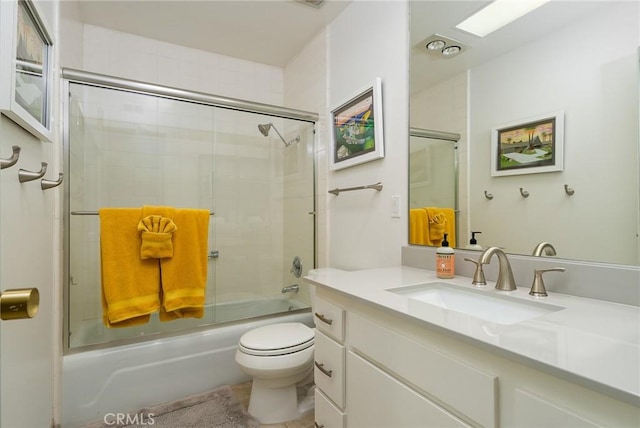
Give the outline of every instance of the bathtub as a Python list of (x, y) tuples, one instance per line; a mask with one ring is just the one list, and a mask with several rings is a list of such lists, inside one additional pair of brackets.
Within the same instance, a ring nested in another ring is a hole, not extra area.
[(244, 322), (224, 325), (171, 337), (148, 340), (143, 342), (77, 353), (64, 356), (62, 374), (62, 425), (66, 428), (78, 427), (92, 421), (102, 420), (105, 414), (131, 411), (142, 407), (182, 398), (224, 385), (231, 385), (251, 380), (237, 366), (234, 356), (240, 336), (245, 332), (260, 326), (280, 322), (300, 322), (313, 327), (313, 320), (309, 310), (291, 312), (265, 318), (248, 320)]

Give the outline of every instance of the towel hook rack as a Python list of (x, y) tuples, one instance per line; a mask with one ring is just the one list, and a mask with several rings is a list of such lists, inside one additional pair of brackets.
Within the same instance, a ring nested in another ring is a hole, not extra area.
[(41, 181), (41, 190), (45, 190), (59, 186), (63, 181), (63, 173), (59, 173), (58, 178), (57, 180), (52, 180), (44, 179), (44, 177)]
[(484, 194), (485, 198), (489, 200), (491, 200), (495, 197), (490, 193), (488, 193), (485, 189)]
[(10, 158), (4, 159), (0, 159), (0, 169), (3, 169), (8, 168), (16, 164), (19, 158), (20, 153), (21, 151), (21, 147), (17, 146), (13, 145), (15, 146), (12, 146), (12, 155)]
[(520, 194), (525, 198), (529, 197), (529, 195), (530, 195), (528, 191), (522, 189), (524, 188), (520, 187)]
[(381, 182), (379, 182), (374, 184), (354, 187), (346, 188), (336, 188), (328, 191), (328, 193), (338, 196), (341, 192), (369, 189), (374, 189), (378, 191), (378, 192), (382, 190), (383, 186)]
[(571, 196), (572, 195), (576, 192), (575, 191), (574, 189), (569, 187), (568, 184), (564, 184), (564, 189), (566, 194)]
[(45, 162), (41, 162), (41, 168), (38, 172), (21, 169), (19, 170), (18, 175), (20, 183), (31, 181), (38, 179), (44, 176), (46, 172), (48, 164)]

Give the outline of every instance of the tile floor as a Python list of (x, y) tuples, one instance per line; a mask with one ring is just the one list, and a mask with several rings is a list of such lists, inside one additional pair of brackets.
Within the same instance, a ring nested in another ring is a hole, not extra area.
[[(261, 427), (270, 428), (314, 428), (314, 415), (312, 411), (311, 413), (302, 418), (281, 423), (275, 424), (267, 424), (261, 425)], [(251, 388), (251, 382), (248, 382), (230, 386), (236, 395), (237, 399), (247, 408), (248, 406)]]

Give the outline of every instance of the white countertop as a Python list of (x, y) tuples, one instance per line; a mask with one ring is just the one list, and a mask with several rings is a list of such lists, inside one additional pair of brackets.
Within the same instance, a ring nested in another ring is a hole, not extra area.
[(471, 278), (459, 276), (453, 279), (438, 279), (434, 271), (404, 266), (356, 271), (347, 271), (330, 268), (311, 270), (305, 278), (309, 283), (334, 290), (408, 316), (481, 343), (494, 351), (509, 353), (510, 357), (518, 357), (521, 362), (550, 372), (640, 407), (640, 307), (620, 304), (550, 292), (547, 298), (537, 300), (528, 295), (529, 289), (520, 287), (514, 292), (495, 291), (495, 282), (489, 281), (482, 292), (504, 294), (530, 302), (560, 306), (564, 309), (514, 324), (507, 325), (490, 322), (472, 316), (431, 305), (425, 310), (416, 311), (410, 304), (407, 296), (390, 292), (386, 289), (433, 282), (447, 283), (477, 291), (471, 284)]

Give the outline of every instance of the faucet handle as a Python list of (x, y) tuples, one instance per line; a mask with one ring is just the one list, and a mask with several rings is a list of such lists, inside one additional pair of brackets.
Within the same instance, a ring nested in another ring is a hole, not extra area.
[(534, 279), (529, 294), (535, 297), (544, 297), (548, 296), (543, 280), (542, 275), (543, 273), (553, 271), (564, 272), (566, 268), (556, 267), (557, 268), (542, 269), (538, 269), (534, 270)]
[(486, 286), (486, 282), (483, 270), (482, 263), (478, 261), (468, 258), (463, 259), (467, 261), (469, 261), (475, 264), (476, 265), (476, 269), (473, 277), (472, 284), (481, 287)]

